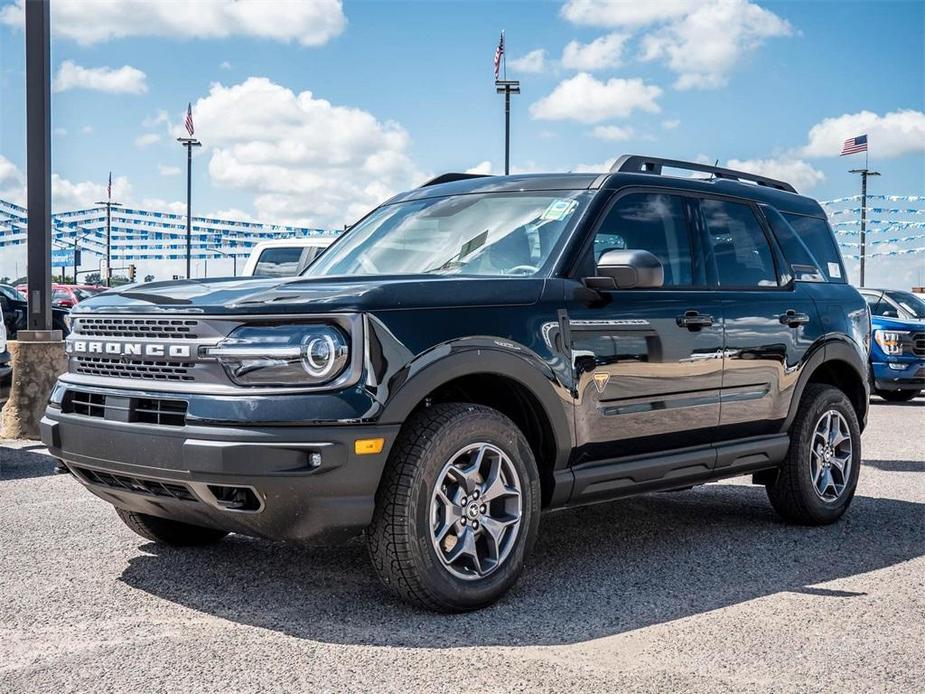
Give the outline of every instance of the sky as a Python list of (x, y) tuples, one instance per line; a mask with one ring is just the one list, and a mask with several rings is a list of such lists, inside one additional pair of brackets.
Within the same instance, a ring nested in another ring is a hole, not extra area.
[[(863, 166), (863, 155), (838, 157), (843, 139), (867, 133), (870, 141), (870, 165), (883, 175), (871, 180), (870, 193), (925, 196), (925, 2), (752, 2), (748, 0), (504, 2), (281, 2), (52, 0), (53, 208), (62, 212), (104, 198), (107, 174), (112, 170), (114, 198), (131, 206), (185, 212), (185, 152), (178, 143), (188, 101), (202, 146), (193, 159), (194, 214), (337, 228), (350, 223), (387, 197), (445, 171), (503, 172), (503, 98), (494, 92), (492, 61), (500, 30), (506, 30), (507, 77), (521, 80), (523, 92), (512, 103), (512, 167), (514, 171), (605, 170), (620, 153), (639, 153), (724, 164), (788, 180), (801, 192), (823, 200), (857, 194), (860, 182), (847, 170)], [(0, 0), (0, 199), (23, 203), (25, 160), (25, 74), (21, 0)], [(925, 284), (925, 253), (869, 259), (867, 284), (902, 287)], [(25, 266), (24, 250), (0, 249), (0, 277)], [(164, 278), (178, 269), (163, 266), (139, 269)], [(925, 229), (920, 244), (881, 245), (878, 250), (925, 246)], [(222, 261), (212, 261), (209, 274), (223, 271)]]

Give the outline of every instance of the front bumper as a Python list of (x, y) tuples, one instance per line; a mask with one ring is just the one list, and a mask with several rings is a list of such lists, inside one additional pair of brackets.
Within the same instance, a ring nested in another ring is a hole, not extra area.
[[(925, 360), (919, 360), (884, 362), (871, 362), (874, 389), (884, 391), (919, 390), (925, 389)], [(901, 369), (895, 368), (902, 365)]]
[[(341, 541), (366, 527), (372, 519), (375, 493), (390, 449), (398, 432), (399, 425), (263, 426), (171, 426), (122, 422), (62, 412), (50, 406), (41, 422), (43, 442), (91, 492), (119, 508), (252, 536), (286, 540), (307, 539), (325, 542)], [(383, 452), (373, 455), (355, 455), (354, 439), (384, 437)], [(228, 490), (245, 489), (253, 502), (236, 509), (224, 501)]]

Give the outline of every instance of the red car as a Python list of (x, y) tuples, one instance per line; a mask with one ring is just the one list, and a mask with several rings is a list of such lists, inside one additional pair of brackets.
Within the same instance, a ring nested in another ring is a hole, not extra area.
[[(79, 286), (54, 283), (52, 285), (52, 305), (55, 307), (69, 309), (74, 307), (79, 301), (89, 298), (93, 295)], [(17, 285), (16, 289), (26, 296), (29, 287), (25, 284)]]

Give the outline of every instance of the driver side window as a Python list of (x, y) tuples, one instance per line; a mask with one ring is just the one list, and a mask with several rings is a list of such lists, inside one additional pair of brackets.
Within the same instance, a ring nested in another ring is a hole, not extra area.
[(631, 193), (620, 198), (609, 211), (596, 234), (593, 243), (593, 260), (596, 265), (603, 253), (612, 250), (645, 250), (656, 256), (662, 265), (664, 273), (664, 287), (688, 287), (693, 285), (691, 240), (687, 220), (685, 199), (680, 196), (655, 193)]

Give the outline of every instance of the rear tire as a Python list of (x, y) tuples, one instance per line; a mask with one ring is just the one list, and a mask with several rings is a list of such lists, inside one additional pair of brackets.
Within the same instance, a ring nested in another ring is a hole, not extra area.
[(831, 386), (820, 384), (810, 384), (805, 388), (790, 434), (791, 438), (789, 451), (774, 481), (766, 486), (768, 497), (775, 510), (788, 521), (808, 525), (822, 525), (832, 523), (842, 516), (850, 504), (856, 489), (861, 463), (860, 429), (855, 410), (843, 392)]
[(129, 511), (117, 508), (116, 511), (121, 520), (133, 531), (145, 539), (164, 544), (176, 546), (198, 546), (216, 543), (229, 534), (225, 531), (188, 524), (177, 521)]
[(413, 605), (441, 612), (462, 612), (480, 608), (495, 602), (515, 583), (534, 544), (540, 516), (540, 482), (532, 452), (520, 429), (508, 418), (494, 409), (478, 405), (451, 403), (434, 405), (409, 417), (393, 449), (377, 494), (375, 514), (367, 535), (372, 565), (383, 584), (401, 599)]
[(879, 390), (875, 392), (884, 400), (888, 402), (907, 402), (912, 400), (921, 395), (921, 391), (913, 391), (907, 390), (891, 391)]

